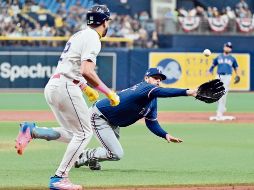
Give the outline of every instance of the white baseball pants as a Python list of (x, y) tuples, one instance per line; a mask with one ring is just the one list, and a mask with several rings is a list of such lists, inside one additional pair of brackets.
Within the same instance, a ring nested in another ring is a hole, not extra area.
[(44, 94), (47, 102), (54, 114), (57, 120), (61, 127), (53, 128), (62, 135), (59, 140), (69, 143), (60, 165), (55, 174), (62, 177), (68, 177), (68, 174), (74, 163), (87, 145), (91, 139), (92, 135), (92, 131), (88, 109), (88, 107), (83, 97), (82, 92), (70, 79), (68, 79), (61, 75), (61, 78), (54, 78), (49, 81), (45, 88)]
[(217, 77), (219, 80), (220, 78), (223, 83), (225, 88), (225, 90), (226, 92), (224, 96), (222, 96), (222, 97), (218, 102), (217, 113), (217, 117), (219, 117), (223, 116), (223, 114), (226, 110), (226, 102), (227, 96), (230, 86), (231, 76), (233, 75), (218, 75)]

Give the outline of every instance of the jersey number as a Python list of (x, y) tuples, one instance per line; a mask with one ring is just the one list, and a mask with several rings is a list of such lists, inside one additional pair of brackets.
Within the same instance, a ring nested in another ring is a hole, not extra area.
[(71, 42), (67, 42), (65, 47), (63, 51), (65, 53), (67, 53), (71, 45)]
[[(65, 47), (63, 51), (63, 53), (67, 53), (69, 51), (71, 44), (71, 42), (67, 42)], [(59, 61), (62, 61), (64, 59), (61, 57), (60, 56)]]

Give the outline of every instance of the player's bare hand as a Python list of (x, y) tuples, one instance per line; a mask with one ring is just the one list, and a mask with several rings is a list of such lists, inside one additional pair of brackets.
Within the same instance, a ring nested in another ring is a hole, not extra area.
[(170, 142), (179, 143), (183, 142), (183, 140), (179, 138), (174, 137), (168, 134), (166, 135), (166, 139), (170, 144)]
[(190, 96), (196, 97), (197, 95), (197, 89), (190, 89), (186, 91), (187, 95)]
[(111, 106), (117, 106), (120, 102), (120, 98), (119, 97), (115, 92), (111, 91), (107, 96), (110, 101)]
[(214, 74), (209, 71), (208, 70), (206, 74), (208, 75), (206, 76), (212, 76)]

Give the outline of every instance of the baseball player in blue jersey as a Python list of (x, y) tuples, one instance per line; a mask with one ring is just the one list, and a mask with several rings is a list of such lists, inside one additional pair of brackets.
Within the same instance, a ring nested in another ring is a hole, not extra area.
[(101, 168), (99, 162), (108, 160), (117, 161), (123, 157), (123, 149), (119, 141), (119, 127), (125, 127), (129, 126), (144, 117), (146, 125), (151, 132), (160, 137), (165, 139), (169, 142), (181, 143), (182, 139), (174, 137), (162, 129), (157, 120), (157, 97), (166, 98), (166, 97), (189, 96), (196, 96), (197, 90), (170, 88), (161, 88), (159, 85), (161, 81), (166, 79), (165, 75), (160, 72), (157, 68), (149, 68), (145, 75), (144, 81), (133, 86), (118, 93), (120, 100), (120, 104), (115, 107), (110, 106), (110, 102), (106, 99), (103, 99), (94, 104), (90, 109), (91, 118), (91, 122), (94, 132), (102, 147), (91, 149), (87, 149), (80, 155), (80, 159), (75, 163), (75, 167), (79, 167), (83, 165), (89, 166), (93, 170), (100, 170)]
[(232, 43), (230, 42), (228, 42), (224, 44), (224, 52), (218, 56), (213, 60), (213, 63), (209, 70), (209, 74), (212, 74), (215, 67), (217, 66), (217, 78), (221, 78), (220, 79), (224, 84), (225, 89), (226, 93), (225, 94), (218, 102), (217, 112), (215, 118), (214, 116), (210, 117), (210, 120), (222, 120), (231, 119), (229, 120), (236, 119), (232, 116), (223, 116), (223, 115), (226, 110), (226, 103), (227, 93), (229, 89), (232, 75), (232, 70), (234, 70), (236, 74), (237, 77), (238, 75), (238, 65), (236, 59), (231, 55), (230, 54), (232, 50)]

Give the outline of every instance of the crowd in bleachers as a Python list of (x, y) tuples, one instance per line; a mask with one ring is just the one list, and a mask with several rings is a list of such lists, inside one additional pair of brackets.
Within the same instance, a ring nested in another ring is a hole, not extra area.
[(231, 19), (233, 19), (237, 17), (244, 18), (251, 18), (252, 16), (252, 14), (247, 3), (243, 0), (240, 0), (239, 3), (236, 4), (235, 8), (228, 6), (219, 11), (217, 7), (209, 7), (205, 8), (200, 6), (194, 7), (194, 8), (190, 10), (186, 10), (185, 8), (181, 7), (178, 10), (178, 16), (184, 16), (184, 17), (188, 16), (192, 16), (211, 17), (216, 17), (225, 15), (229, 17)]
[(216, 25), (221, 26), (221, 31), (218, 28), (219, 32), (223, 31), (225, 31), (225, 28), (230, 21), (236, 21), (233, 23), (242, 25), (241, 21), (243, 21), (245, 26), (249, 25), (248, 26), (250, 30), (247, 31), (251, 32), (254, 28), (253, 14), (249, 8), (248, 4), (243, 0), (239, 0), (239, 2), (233, 7), (227, 6), (220, 10), (216, 7), (206, 7), (197, 6), (189, 10), (188, 10), (183, 7), (181, 7), (177, 10), (175, 14), (170, 14), (172, 19), (173, 16), (178, 17), (173, 19), (177, 20), (178, 18), (184, 28), (185, 21), (186, 23), (186, 28), (188, 24), (188, 28), (191, 24), (193, 24), (193, 28), (190, 28), (195, 30), (198, 26), (197, 24), (195, 28), (194, 25), (195, 25), (195, 21), (198, 22), (201, 20), (207, 20), (208, 22), (211, 26), (210, 27), (213, 31), (217, 29), (213, 24)]
[[(96, 2), (93, 0), (5, 0), (0, 2), (0, 36), (13, 36), (17, 37), (24, 36), (34, 37), (45, 36), (49, 37), (54, 36), (69, 36), (78, 31), (86, 27), (86, 16), (87, 10)], [(190, 10), (181, 7), (176, 10), (170, 10), (165, 14), (165, 18), (170, 18), (178, 24), (179, 21), (184, 30), (188, 32), (194, 30), (199, 26), (200, 18), (208, 20), (211, 25), (211, 29), (215, 31), (225, 31), (229, 20), (237, 20), (241, 31), (248, 32), (254, 30), (254, 25), (253, 16), (245, 0), (239, 0), (239, 3), (233, 8), (228, 6), (221, 10), (219, 10), (215, 7), (208, 7), (206, 8), (198, 6)], [(112, 20), (108, 32), (108, 36), (113, 37), (124, 37), (134, 40), (134, 47), (153, 48), (158, 46), (158, 32), (160, 32), (160, 23), (164, 22), (160, 20), (152, 20), (148, 12), (144, 11), (133, 16), (127, 15), (117, 15), (112, 12)], [(57, 43), (49, 42), (45, 43), (25, 42), (31, 45), (43, 45), (57, 46), (62, 45), (66, 42)], [(110, 43), (105, 43), (102, 45), (113, 46), (119, 46), (122, 44)], [(15, 44), (23, 42), (2, 42), (1, 43)], [(244, 24), (241, 26), (241, 21)]]
[[(45, 36), (69, 36), (78, 31), (86, 27), (86, 13), (89, 7), (93, 5), (93, 0), (68, 0), (64, 1), (56, 0), (8, 0), (0, 3), (0, 36), (28, 36), (32, 37)], [(117, 37), (126, 37), (134, 40), (134, 45), (137, 47), (144, 47), (142, 48), (151, 47), (157, 47), (157, 34), (155, 24), (150, 18), (147, 12), (143, 12), (133, 17), (126, 15), (120, 15), (112, 14), (113, 19), (108, 32), (108, 36)], [(106, 46), (115, 46), (116, 44), (107, 43)], [(59, 45), (57, 42), (52, 45)]]

